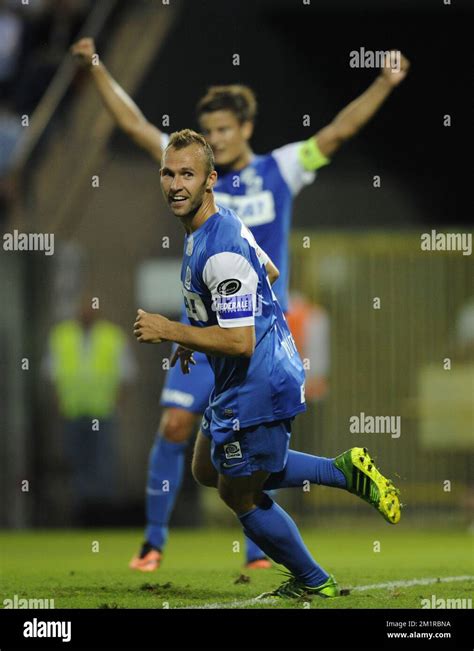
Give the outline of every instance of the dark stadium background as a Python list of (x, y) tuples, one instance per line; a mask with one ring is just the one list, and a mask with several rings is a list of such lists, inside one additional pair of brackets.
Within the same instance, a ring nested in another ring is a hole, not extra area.
[[(166, 41), (162, 56), (156, 61), (137, 95), (138, 103), (152, 122), (159, 123), (164, 112), (172, 116), (171, 128), (178, 129), (189, 125), (194, 106), (208, 85), (222, 83), (246, 83), (257, 90), (261, 115), (252, 141), (256, 152), (264, 152), (310, 134), (325, 124), (354, 97), (365, 89), (376, 76), (372, 69), (351, 69), (348, 65), (349, 53), (362, 47), (375, 50), (398, 48), (412, 61), (409, 77), (371, 124), (337, 155), (337, 163), (324, 170), (323, 182), (313, 185), (297, 203), (293, 224), (300, 226), (341, 228), (409, 226), (414, 218), (373, 202), (355, 215), (346, 182), (360, 166), (368, 174), (393, 173), (419, 208), (419, 218), (426, 224), (469, 224), (471, 219), (467, 209), (468, 137), (471, 127), (468, 72), (472, 67), (469, 19), (463, 20), (462, 2), (449, 7), (429, 1), (415, 2), (395, 0), (314, 0), (302, 9), (300, 0), (205, 0), (187, 3), (180, 20)], [(241, 66), (230, 66), (230, 55), (240, 53)], [(451, 114), (453, 127), (443, 127), (444, 114)], [(311, 127), (301, 127), (304, 114), (311, 115)], [(128, 146), (121, 137), (114, 142), (122, 147)], [(127, 147), (127, 155), (136, 154), (136, 147)]]

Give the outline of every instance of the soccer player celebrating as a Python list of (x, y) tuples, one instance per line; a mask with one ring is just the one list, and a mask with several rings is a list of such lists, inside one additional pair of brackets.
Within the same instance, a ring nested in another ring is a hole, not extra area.
[(288, 569), (290, 576), (279, 588), (265, 596), (298, 598), (304, 595), (328, 597), (338, 597), (337, 582), (310, 555), (293, 520), (265, 491), (283, 487), (301, 487), (304, 481), (348, 489), (377, 508), (388, 522), (395, 524), (401, 519), (398, 491), (391, 481), (380, 475), (366, 449), (353, 448), (332, 460), (289, 450), (292, 420), (305, 409), (304, 390), (304, 369), (283, 313), (269, 281), (278, 277), (278, 271), (247, 228), (233, 211), (216, 205), (213, 191), (217, 181), (212, 150), (204, 137), (189, 129), (173, 134), (164, 152), (160, 174), (163, 194), (172, 211), (184, 227), (186, 234), (181, 274), (182, 289), (189, 325), (171, 321), (161, 315), (138, 310), (133, 332), (139, 342), (160, 344), (169, 341), (178, 345), (171, 363), (179, 361), (184, 373), (188, 373), (194, 350), (205, 354), (214, 373), (214, 387), (197, 436), (193, 461), (193, 476), (201, 485), (217, 487), (221, 499), (234, 511), (249, 538), (271, 559)]
[[(410, 63), (402, 56), (396, 71), (387, 65), (368, 89), (339, 113), (331, 122), (306, 141), (289, 144), (262, 156), (255, 155), (250, 146), (257, 110), (255, 95), (248, 87), (237, 85), (212, 87), (198, 103), (197, 116), (201, 130), (212, 148), (219, 175), (214, 188), (218, 205), (233, 209), (252, 232), (257, 242), (269, 255), (279, 269), (280, 275), (273, 288), (283, 311), (287, 311), (288, 263), (288, 239), (293, 199), (302, 188), (314, 181), (316, 170), (325, 165), (343, 143), (355, 135), (374, 115), (407, 73)], [(157, 436), (150, 454), (147, 488), (147, 525), (144, 543), (140, 552), (129, 564), (132, 569), (151, 572), (159, 567), (168, 533), (168, 524), (182, 480), (185, 450), (207, 405), (214, 383), (213, 374), (205, 356), (199, 353), (194, 356), (196, 366), (192, 374), (183, 374), (177, 365), (168, 372), (161, 399), (164, 408)], [(71, 50), (88, 69), (103, 101), (116, 123), (134, 142), (147, 151), (159, 163), (170, 137), (148, 121), (133, 101), (115, 81), (97, 57), (93, 40), (86, 37), (77, 42)], [(263, 552), (249, 539), (246, 546), (246, 568), (262, 568), (271, 566)], [(169, 491), (161, 491), (164, 479), (168, 481)]]

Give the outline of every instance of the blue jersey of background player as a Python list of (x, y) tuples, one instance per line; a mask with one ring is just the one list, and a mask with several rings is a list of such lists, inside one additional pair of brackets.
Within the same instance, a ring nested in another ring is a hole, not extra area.
[[(289, 254), (288, 244), (294, 198), (303, 187), (314, 181), (316, 173), (306, 170), (302, 158), (305, 142), (297, 142), (277, 149), (266, 155), (253, 155), (248, 165), (242, 169), (223, 172), (218, 168), (219, 176), (216, 184), (215, 195), (217, 204), (234, 210), (242, 221), (252, 232), (257, 242), (266, 252), (279, 270), (280, 276), (272, 287), (284, 312), (288, 310)], [(320, 155), (318, 162), (320, 166), (329, 161)]]
[[(292, 200), (299, 190), (313, 180), (315, 170), (324, 165), (343, 143), (355, 135), (370, 120), (394, 89), (406, 76), (410, 63), (398, 52), (396, 57), (387, 57), (387, 63), (367, 90), (343, 109), (333, 120), (306, 141), (287, 145), (263, 156), (255, 156), (250, 146), (258, 106), (253, 91), (242, 85), (212, 87), (197, 105), (197, 116), (201, 130), (212, 147), (219, 175), (216, 190), (217, 204), (234, 209), (253, 232), (257, 241), (268, 253), (280, 270), (281, 277), (274, 287), (283, 309), (287, 308), (286, 290), (288, 277), (288, 235), (291, 219)], [(200, 415), (206, 407), (213, 382), (211, 370), (204, 356), (196, 354), (196, 373), (184, 375), (176, 368), (168, 372), (161, 403), (165, 407), (150, 458), (147, 487), (147, 519), (146, 540), (139, 554), (132, 559), (130, 568), (148, 572), (159, 568), (168, 530), (167, 526), (182, 479), (186, 445), (196, 429)], [(169, 138), (147, 120), (139, 108), (110, 75), (102, 62), (95, 60), (95, 45), (91, 38), (83, 38), (72, 47), (72, 51), (88, 69), (104, 104), (120, 128), (138, 145), (159, 162)], [(269, 567), (256, 546), (249, 544), (247, 548), (247, 568)], [(166, 478), (170, 489), (165, 493), (160, 488)]]
[(212, 150), (204, 138), (190, 129), (174, 133), (163, 157), (161, 183), (164, 195), (173, 213), (181, 222), (187, 233), (181, 274), (182, 290), (190, 325), (174, 322), (160, 315), (138, 310), (133, 332), (140, 342), (158, 344), (169, 341), (179, 344), (171, 363), (179, 362), (186, 375), (195, 350), (206, 354), (214, 373), (214, 388), (197, 437), (193, 460), (193, 475), (200, 484), (217, 488), (221, 498), (236, 514), (246, 534), (266, 555), (289, 570), (290, 578), (274, 591), (261, 596), (297, 598), (307, 595), (337, 597), (339, 593), (336, 581), (314, 559), (305, 545), (294, 521), (266, 492), (273, 487), (301, 487), (304, 481), (351, 490), (377, 508), (390, 523), (396, 524), (400, 518), (398, 490), (377, 470), (366, 449), (354, 447), (333, 460), (289, 450), (292, 418), (304, 408), (304, 369), (285, 319), (270, 285), (267, 271), (276, 269), (248, 230), (232, 211), (216, 207), (213, 191), (217, 178)]

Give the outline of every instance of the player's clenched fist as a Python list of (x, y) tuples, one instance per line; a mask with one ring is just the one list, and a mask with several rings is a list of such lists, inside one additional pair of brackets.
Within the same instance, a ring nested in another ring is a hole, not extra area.
[(83, 38), (73, 44), (70, 50), (73, 55), (77, 57), (80, 62), (85, 66), (92, 66), (96, 59), (96, 49), (94, 41), (92, 38)]
[(134, 334), (139, 342), (144, 343), (162, 343), (165, 339), (165, 332), (168, 326), (169, 320), (158, 314), (154, 314), (148, 313), (141, 309), (138, 309), (136, 320), (134, 324)]
[(389, 55), (385, 57), (385, 63), (381, 71), (382, 76), (392, 87), (396, 86), (405, 79), (406, 76), (410, 67), (410, 62), (399, 50), (391, 50)]

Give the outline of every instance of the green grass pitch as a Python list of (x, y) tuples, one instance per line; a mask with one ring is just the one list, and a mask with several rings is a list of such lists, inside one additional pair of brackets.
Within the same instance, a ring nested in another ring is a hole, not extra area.
[[(157, 572), (145, 574), (128, 570), (128, 562), (142, 540), (142, 532), (137, 530), (92, 530), (0, 532), (1, 608), (7, 599), (54, 599), (55, 608), (177, 608), (188, 607), (267, 608), (422, 608), (422, 599), (468, 599), (473, 597), (473, 536), (461, 531), (410, 530), (405, 527), (392, 527), (381, 523), (379, 527), (349, 529), (307, 529), (302, 532), (310, 551), (326, 569), (335, 575), (342, 588), (352, 588), (347, 595), (331, 600), (316, 598), (298, 601), (282, 600), (275, 604), (252, 602), (254, 597), (279, 585), (283, 578), (278, 570), (242, 571), (243, 553), (234, 551), (237, 541), (243, 545), (239, 529), (172, 530), (164, 562)], [(462, 580), (416, 585), (403, 584), (414, 579), (441, 579), (445, 577), (467, 577)], [(380, 542), (380, 552), (374, 551), (375, 541)], [(389, 582), (397, 582), (396, 586), (383, 586)]]

